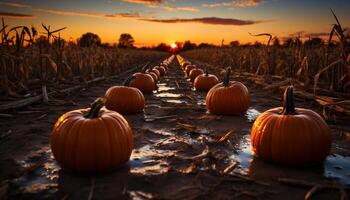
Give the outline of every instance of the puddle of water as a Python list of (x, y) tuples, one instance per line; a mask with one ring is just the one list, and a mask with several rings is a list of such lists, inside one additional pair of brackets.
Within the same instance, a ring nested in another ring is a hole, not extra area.
[(179, 104), (187, 104), (187, 102), (183, 100), (167, 99), (169, 100), (164, 100), (165, 102)]
[(230, 160), (239, 162), (239, 166), (232, 171), (234, 172), (246, 175), (252, 175), (261, 174), (256, 177), (262, 176), (270, 178), (284, 176), (288, 176), (292, 178), (295, 176), (302, 178), (307, 177), (311, 179), (321, 179), (325, 178), (336, 179), (341, 183), (345, 185), (350, 185), (350, 157), (345, 157), (337, 154), (333, 155), (329, 155), (324, 162), (323, 166), (317, 166), (309, 168), (290, 168), (273, 164), (254, 158), (252, 150), (251, 151), (250, 134), (244, 136), (238, 145), (237, 144), (238, 148), (237, 152), (230, 156)]
[(206, 105), (205, 99), (200, 99), (197, 101), (197, 105), (204, 106)]
[(162, 92), (166, 91), (175, 90), (175, 87), (171, 87), (164, 85), (160, 85), (158, 88), (158, 92)]
[(324, 174), (325, 177), (332, 178), (336, 178), (340, 180), (343, 184), (350, 185), (350, 157), (346, 157), (336, 154), (334, 155), (332, 155), (328, 156), (324, 164), (325, 169)]
[[(55, 162), (50, 149), (48, 148), (44, 148), (38, 151), (42, 152), (41, 153), (41, 155), (46, 161), (42, 166), (38, 166), (33, 172), (29, 173), (28, 174), (17, 179), (16, 182), (23, 190), (24, 191), (30, 193), (34, 193), (45, 190), (49, 190), (52, 189), (57, 190), (58, 185), (59, 173), (60, 168), (56, 162)], [(19, 162), (23, 167), (27, 168), (34, 165), (33, 164), (36, 162), (27, 161), (23, 160)]]
[(239, 162), (239, 166), (232, 171), (235, 172), (242, 174), (248, 174), (249, 172), (249, 167), (250, 163), (253, 158), (253, 155), (251, 149), (250, 139), (250, 135), (244, 135), (242, 139), (238, 145), (238, 152), (230, 156), (230, 159)]
[(149, 145), (146, 145), (142, 147), (133, 151), (129, 161), (130, 169), (130, 173), (146, 175), (157, 175), (166, 173), (169, 169), (168, 164), (164, 159), (164, 157), (172, 155), (172, 152), (167, 151), (163, 150), (158, 150), (154, 148)]
[(249, 123), (251, 123), (255, 121), (255, 120), (261, 113), (257, 110), (253, 108), (249, 108), (246, 113), (245, 116), (246, 116)]
[(155, 94), (156, 97), (171, 98), (177, 98), (181, 97), (181, 94), (178, 94), (166, 92), (165, 93), (161, 93)]

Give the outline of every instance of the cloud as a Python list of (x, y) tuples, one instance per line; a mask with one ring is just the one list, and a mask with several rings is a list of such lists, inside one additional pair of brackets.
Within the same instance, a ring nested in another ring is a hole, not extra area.
[(166, 23), (188, 23), (190, 22), (195, 23), (199, 23), (215, 25), (234, 25), (239, 26), (246, 25), (250, 25), (254, 24), (261, 23), (260, 21), (244, 20), (229, 18), (208, 17), (207, 17), (203, 17), (203, 18), (180, 19), (181, 18), (173, 19), (157, 19), (153, 18), (145, 19), (141, 19), (139, 20), (151, 22)]
[(198, 12), (199, 10), (195, 8), (187, 6), (183, 7), (179, 7), (167, 6), (162, 6), (162, 8), (168, 11), (174, 12), (172, 11), (187, 11), (194, 12)]
[(204, 4), (201, 6), (206, 7), (212, 8), (217, 7), (253, 7), (258, 5), (264, 2), (264, 0), (234, 0), (236, 1), (225, 2), (209, 4)]
[(0, 2), (0, 5), (11, 7), (20, 8), (30, 8), (31, 6), (27, 4), (17, 3), (4, 2)]
[[(193, 7), (187, 6), (181, 6), (175, 7), (177, 6), (172, 6), (168, 5), (168, 1), (164, 0), (122, 0), (122, 1), (130, 3), (141, 4), (147, 5), (147, 7), (152, 8), (160, 8), (171, 12), (180, 11), (198, 12), (199, 10)], [(168, 0), (174, 2), (177, 0)]]
[(104, 17), (111, 18), (137, 18), (141, 17), (139, 13), (117, 13), (113, 14), (108, 14), (104, 15)]
[(123, 18), (138, 18), (140, 17), (139, 13), (120, 13), (108, 14), (96, 13), (80, 12), (68, 11), (52, 9), (46, 9), (36, 8), (38, 9), (33, 9), (34, 11), (39, 12), (47, 13), (52, 14), (67, 16), (78, 16), (85, 17), (104, 18), (112, 18), (116, 19)]
[(154, 5), (161, 4), (165, 1), (163, 0), (122, 0), (122, 1), (130, 3), (143, 4), (150, 5)]
[(27, 19), (34, 18), (34, 16), (32, 15), (27, 14), (15, 13), (4, 12), (0, 12), (0, 17), (9, 18), (18, 18)]

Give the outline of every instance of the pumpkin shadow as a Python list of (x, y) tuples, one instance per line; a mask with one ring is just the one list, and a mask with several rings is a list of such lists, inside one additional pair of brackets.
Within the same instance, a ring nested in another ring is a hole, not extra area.
[(311, 181), (315, 181), (315, 182), (324, 180), (324, 173), (325, 169), (322, 163), (315, 165), (304, 167), (290, 167), (286, 166), (265, 161), (255, 157), (250, 161), (249, 168), (249, 177), (256, 180), (271, 181), (271, 180), (278, 181), (279, 178), (287, 178), (294, 179)]
[(63, 170), (62, 169), (59, 171), (58, 186), (58, 195), (60, 198), (79, 199), (97, 198), (102, 195), (105, 199), (130, 199), (126, 188), (127, 186), (130, 174), (130, 168), (128, 164), (123, 166), (123, 167), (111, 172), (91, 174), (77, 174)]

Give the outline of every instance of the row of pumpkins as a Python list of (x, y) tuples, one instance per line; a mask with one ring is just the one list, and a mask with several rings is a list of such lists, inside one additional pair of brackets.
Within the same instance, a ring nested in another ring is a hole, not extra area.
[[(284, 165), (293, 166), (303, 166), (310, 165), (322, 162), (326, 158), (330, 152), (331, 144), (331, 136), (329, 127), (322, 117), (312, 110), (301, 108), (295, 108), (294, 102), (293, 87), (290, 86), (286, 88), (283, 99), (284, 103), (283, 107), (279, 107), (267, 110), (258, 116), (251, 129), (251, 139), (252, 149), (255, 155), (261, 159)], [(246, 112), (250, 103), (250, 97), (249, 92), (246, 86), (240, 82), (229, 80), (231, 68), (227, 68), (223, 80), (220, 84), (218, 78), (199, 68), (192, 64), (181, 56), (177, 55), (178, 60), (181, 68), (193, 84), (194, 88), (199, 91), (208, 91), (206, 97), (206, 107), (209, 112), (213, 114), (224, 115), (238, 115)]]
[(135, 73), (125, 81), (123, 85), (119, 86), (114, 86), (108, 89), (103, 97), (98, 99), (92, 103), (90, 108), (73, 110), (62, 115), (55, 124), (51, 136), (51, 149), (54, 157), (63, 170), (81, 173), (108, 171), (120, 167), (128, 161), (131, 155), (133, 148), (133, 132), (128, 122), (121, 114), (129, 114), (141, 112), (145, 106), (145, 99), (143, 94), (148, 94), (153, 92), (157, 88), (157, 83), (165, 74), (169, 65), (173, 60), (175, 56), (172, 56), (162, 62), (157, 66), (150, 69), (149, 64), (145, 65), (140, 72)]
[[(103, 97), (92, 103), (90, 108), (74, 110), (66, 113), (58, 119), (53, 129), (51, 139), (51, 147), (54, 157), (63, 169), (76, 172), (95, 172), (106, 171), (120, 167), (129, 160), (133, 147), (133, 132), (129, 124), (122, 114), (127, 114), (141, 112), (145, 106), (144, 94), (152, 93), (161, 77), (167, 72), (169, 64), (175, 59), (174, 55), (165, 60), (158, 66), (151, 68), (147, 65), (142, 68), (141, 72), (136, 73), (126, 80), (123, 86), (114, 86), (108, 89)], [(261, 114), (255, 121), (251, 130), (251, 138), (254, 154), (262, 159), (285, 165), (298, 166), (303, 166), (323, 161), (329, 153), (331, 145), (330, 129), (322, 118), (316, 113), (310, 110), (294, 107), (293, 94), (293, 87), (288, 87), (284, 95), (284, 107), (271, 109)], [(247, 87), (242, 83), (229, 80), (231, 69), (227, 69), (223, 80), (220, 84), (217, 77), (196, 67), (179, 55), (176, 56), (187, 77), (192, 81), (195, 88), (200, 91), (208, 91), (206, 98), (206, 107), (210, 113), (222, 115), (238, 115), (246, 112), (250, 103), (250, 96)]]

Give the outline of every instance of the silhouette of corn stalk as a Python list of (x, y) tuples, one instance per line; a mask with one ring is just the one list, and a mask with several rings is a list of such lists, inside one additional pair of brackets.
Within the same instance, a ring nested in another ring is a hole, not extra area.
[(320, 70), (318, 72), (315, 76), (314, 81), (313, 92), (316, 97), (317, 93), (317, 88), (319, 81), (319, 79), (322, 74), (330, 71), (331, 75), (331, 82), (329, 88), (332, 91), (346, 91), (350, 84), (350, 42), (346, 36), (345, 37), (345, 32), (348, 28), (343, 28), (338, 18), (332, 8), (331, 11), (334, 17), (336, 22), (333, 26), (329, 36), (328, 45), (328, 50), (330, 49), (330, 45), (332, 40), (334, 36), (337, 36), (340, 46), (340, 54), (339, 58), (331, 63), (327, 66)]

